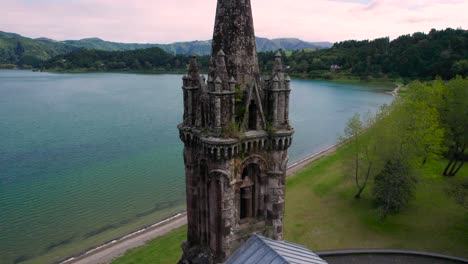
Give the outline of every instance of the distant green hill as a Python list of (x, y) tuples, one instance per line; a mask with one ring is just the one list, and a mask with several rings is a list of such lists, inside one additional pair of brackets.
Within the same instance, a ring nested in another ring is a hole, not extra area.
[(101, 39), (97, 38), (85, 38), (87, 39), (75, 40), (71, 40), (61, 41), (63, 43), (76, 48), (80, 48), (100, 50), (107, 51), (121, 51), (130, 50), (143, 49), (157, 46), (157, 44), (149, 44), (127, 43), (121, 43), (105, 41)]
[(57, 55), (70, 52), (77, 49), (73, 47), (60, 42), (58, 42), (42, 38), (40, 39), (34, 39), (28, 38), (12, 33), (0, 32), (0, 64), (35, 65), (43, 61), (51, 58)]
[[(192, 55), (190, 54), (209, 55), (211, 51), (211, 40), (200, 41), (180, 42), (169, 44), (148, 44), (126, 43), (121, 43), (105, 41), (98, 38), (87, 38), (89, 39), (63, 41), (63, 43), (79, 48), (92, 49), (110, 51), (120, 51), (142, 49), (154, 47), (158, 47), (169, 53), (175, 54)], [(275, 51), (280, 49), (287, 50), (310, 49), (318, 49), (329, 48), (334, 44), (327, 42), (308, 42), (293, 38), (270, 39), (257, 37), (257, 48), (258, 52)]]
[[(188, 55), (192, 54), (207, 55), (211, 53), (211, 40), (201, 41), (180, 42), (169, 44), (149, 44), (127, 43), (110, 42), (96, 38), (89, 38), (78, 40), (57, 41), (45, 38), (32, 39), (13, 33), (8, 33), (0, 31), (0, 64), (8, 64), (37, 66), (41, 65), (43, 61), (50, 59), (58, 55), (65, 54), (78, 49), (90, 49), (106, 51), (125, 51), (158, 47), (169, 53), (176, 55)], [(271, 51), (281, 49), (285, 50), (308, 49), (318, 49), (331, 47), (333, 43), (323, 42), (307, 42), (297, 39), (275, 39), (271, 40), (264, 38), (257, 38), (257, 49), (259, 52), (266, 51)]]

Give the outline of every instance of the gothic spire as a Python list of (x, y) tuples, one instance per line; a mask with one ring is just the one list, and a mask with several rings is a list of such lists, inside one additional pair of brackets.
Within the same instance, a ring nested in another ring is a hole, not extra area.
[(210, 64), (210, 70), (209, 74), (213, 75), (216, 70), (216, 59), (217, 55), (220, 50), (224, 51), (227, 69), (229, 76), (233, 76), (239, 84), (247, 84), (251, 83), (252, 79), (259, 79), (259, 70), (256, 49), (256, 43), (253, 22), (252, 12), (250, 0), (217, 0), (217, 9), (214, 30), (212, 48), (212, 56)]

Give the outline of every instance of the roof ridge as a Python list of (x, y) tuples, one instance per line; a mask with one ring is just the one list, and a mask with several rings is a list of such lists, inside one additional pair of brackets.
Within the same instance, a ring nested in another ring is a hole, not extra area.
[(284, 259), (285, 259), (287, 263), (295, 263), (287, 260), (291, 257), (301, 259), (303, 260), (308, 259), (313, 260), (318, 263), (328, 263), (323, 260), (320, 256), (306, 247), (295, 243), (284, 241), (279, 241), (264, 237), (263, 236), (262, 242), (267, 244), (271, 248), (275, 251), (275, 253), (279, 255)]
[(276, 253), (276, 255), (282, 259), (285, 263), (291, 263), (288, 261), (278, 252), (267, 243), (263, 240), (268, 238), (265, 237), (260, 235), (259, 235), (255, 233), (253, 235), (255, 236), (265, 245), (271, 250)]
[(311, 250), (306, 247), (302, 245), (296, 243), (290, 242), (281, 241), (269, 239), (270, 238), (266, 238), (266, 240), (272, 241), (272, 242), (285, 245), (292, 246), (304, 249)]

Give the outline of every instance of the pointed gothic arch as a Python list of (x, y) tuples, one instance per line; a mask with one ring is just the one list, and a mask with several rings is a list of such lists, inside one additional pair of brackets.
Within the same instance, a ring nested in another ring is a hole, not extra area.
[(242, 172), (242, 185), (240, 186), (239, 217), (241, 221), (247, 219), (256, 217), (256, 210), (258, 206), (257, 198), (259, 190), (260, 185), (259, 187), (260, 168), (258, 164), (254, 163), (251, 163), (246, 166)]
[(267, 169), (267, 163), (260, 155), (251, 155), (242, 161), (237, 178), (240, 183), (238, 190), (238, 219), (241, 224), (244, 222), (263, 218), (265, 215), (265, 208), (264, 204), (265, 198), (265, 180)]

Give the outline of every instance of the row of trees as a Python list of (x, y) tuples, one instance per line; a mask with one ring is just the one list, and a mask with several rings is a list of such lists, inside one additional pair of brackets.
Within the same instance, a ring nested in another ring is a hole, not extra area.
[[(184, 55), (172, 55), (159, 48), (155, 47), (153, 48), (125, 51), (107, 51), (82, 49), (66, 54), (57, 56), (43, 65), (47, 69), (65, 70), (84, 69), (91, 71), (146, 71), (155, 70), (163, 72), (184, 71), (188, 62), (188, 57)], [(208, 57), (201, 57), (203, 65), (208, 65)]]
[(445, 82), (439, 79), (429, 83), (414, 82), (409, 85), (403, 96), (397, 97), (390, 106), (385, 106), (375, 115), (367, 115), (363, 117), (357, 114), (348, 121), (342, 140), (348, 141), (353, 153), (352, 165), (355, 184), (357, 189), (355, 197), (359, 198), (371, 179), (374, 179), (373, 192), (373, 197), (383, 216), (398, 212), (407, 204), (412, 196), (420, 167), (425, 165), (427, 160), (446, 158), (448, 163), (444, 170), (439, 173), (446, 176), (455, 176), (459, 171), (467, 158), (465, 153), (468, 141), (468, 79), (459, 76), (449, 81)]

